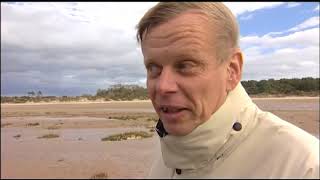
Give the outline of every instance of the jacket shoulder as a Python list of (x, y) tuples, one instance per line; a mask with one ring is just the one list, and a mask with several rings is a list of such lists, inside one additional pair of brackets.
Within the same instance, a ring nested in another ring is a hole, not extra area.
[(319, 139), (314, 136), (306, 131), (287, 121), (280, 118), (272, 113), (268, 112), (261, 111), (258, 116), (258, 121), (261, 125), (262, 127), (271, 132), (279, 138), (279, 140), (284, 139), (290, 140), (291, 143), (295, 143), (303, 145), (303, 147), (308, 148), (312, 148), (319, 145)]
[(292, 171), (296, 171), (300, 170), (302, 176), (306, 178), (319, 178), (319, 139), (302, 129), (288, 122), (269, 112), (265, 112), (261, 111), (258, 116), (258, 121), (260, 125), (259, 131), (265, 132), (266, 137), (275, 150), (278, 151), (279, 157), (279, 161), (287, 162), (289, 164), (288, 169), (291, 169)]

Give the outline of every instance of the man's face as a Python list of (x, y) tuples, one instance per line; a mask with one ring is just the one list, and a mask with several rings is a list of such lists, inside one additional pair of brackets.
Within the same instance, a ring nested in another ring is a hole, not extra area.
[(144, 62), (147, 69), (147, 83), (148, 93), (151, 100), (156, 111), (163, 123), (164, 127), (169, 134), (176, 135), (187, 135), (198, 126), (210, 118), (210, 117), (223, 103), (226, 97), (227, 69), (226, 63), (219, 64), (215, 57), (214, 40), (214, 27), (209, 26), (206, 15), (195, 12), (188, 12), (181, 14), (167, 22), (159, 25), (150, 30), (142, 43), (142, 50), (144, 57)]

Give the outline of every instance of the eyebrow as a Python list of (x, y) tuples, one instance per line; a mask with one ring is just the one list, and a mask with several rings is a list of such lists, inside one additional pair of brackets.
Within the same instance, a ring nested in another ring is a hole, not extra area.
[[(176, 54), (171, 57), (174, 59), (178, 59), (191, 60), (195, 60), (199, 61), (199, 63), (203, 62), (203, 59), (197, 55), (193, 55), (196, 53), (189, 53), (185, 54)], [(144, 62), (145, 66), (150, 63), (158, 62), (153, 58), (146, 58), (148, 59), (144, 59)]]
[(144, 63), (146, 64), (147, 63), (155, 61), (151, 58), (146, 58), (148, 59), (144, 59)]
[(175, 58), (184, 58), (188, 59), (193, 58), (191, 59), (196, 59), (198, 58), (194, 55), (190, 54), (178, 54), (173, 57)]
[(149, 58), (148, 59), (144, 59), (144, 61), (143, 62), (145, 67), (147, 67), (147, 65), (155, 61), (153, 60), (155, 59)]

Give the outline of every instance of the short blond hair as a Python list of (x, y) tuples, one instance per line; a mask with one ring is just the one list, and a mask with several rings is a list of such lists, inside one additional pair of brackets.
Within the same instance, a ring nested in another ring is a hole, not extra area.
[(238, 43), (239, 39), (239, 30), (237, 22), (235, 17), (232, 13), (223, 3), (219, 2), (161, 2), (156, 5), (147, 11), (140, 21), (137, 26), (137, 32), (136, 36), (138, 43), (142, 43), (145, 37), (151, 29), (159, 25), (168, 21), (174, 17), (188, 10), (199, 10), (207, 15), (210, 21), (212, 21), (215, 29), (214, 36), (216, 41), (215, 43), (216, 57), (221, 63), (229, 57), (230, 49), (239, 47)]

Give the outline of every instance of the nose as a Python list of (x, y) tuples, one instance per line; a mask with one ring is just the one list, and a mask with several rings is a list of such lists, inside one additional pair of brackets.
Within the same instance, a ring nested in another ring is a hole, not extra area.
[(171, 69), (167, 68), (163, 68), (161, 73), (158, 79), (156, 87), (157, 91), (160, 95), (164, 95), (177, 92), (177, 87), (176, 78), (174, 73)]

